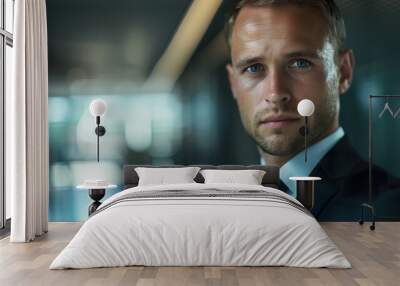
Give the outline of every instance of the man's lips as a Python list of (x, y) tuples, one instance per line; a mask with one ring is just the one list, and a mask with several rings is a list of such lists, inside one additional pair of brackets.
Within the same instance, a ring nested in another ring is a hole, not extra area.
[(277, 116), (273, 117), (269, 117), (265, 119), (261, 120), (259, 124), (265, 126), (269, 128), (278, 128), (285, 127), (292, 123), (297, 121), (301, 119), (300, 118), (291, 116)]

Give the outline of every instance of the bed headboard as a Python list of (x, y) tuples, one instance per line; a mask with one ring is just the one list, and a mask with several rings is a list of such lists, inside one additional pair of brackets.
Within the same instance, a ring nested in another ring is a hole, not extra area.
[[(279, 188), (280, 183), (279, 174), (279, 167), (274, 166), (254, 165), (189, 165), (199, 167), (202, 169), (223, 169), (227, 170), (254, 169), (267, 171), (262, 180), (262, 185), (268, 187)], [(135, 170), (133, 170), (137, 167), (144, 167), (157, 168), (164, 167), (162, 168), (170, 167), (168, 168), (179, 167), (185, 167), (182, 165), (163, 165), (159, 166), (151, 165), (124, 165), (123, 170), (123, 189), (125, 189), (137, 186), (139, 178)], [(198, 173), (194, 180), (199, 183), (203, 183), (204, 179), (200, 173)]]

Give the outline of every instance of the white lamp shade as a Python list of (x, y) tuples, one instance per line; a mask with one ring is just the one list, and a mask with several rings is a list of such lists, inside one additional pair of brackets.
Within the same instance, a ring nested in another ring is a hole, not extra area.
[(309, 116), (311, 116), (314, 112), (315, 108), (314, 104), (311, 100), (307, 99), (302, 99), (298, 104), (297, 109), (299, 114), (304, 117)]
[(90, 104), (89, 108), (90, 112), (94, 117), (98, 116), (102, 116), (106, 113), (107, 109), (107, 105), (105, 101), (100, 99), (94, 99)]

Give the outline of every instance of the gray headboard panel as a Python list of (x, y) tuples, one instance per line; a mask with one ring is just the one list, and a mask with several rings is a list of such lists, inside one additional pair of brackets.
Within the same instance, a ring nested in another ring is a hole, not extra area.
[[(266, 171), (262, 181), (262, 185), (270, 187), (279, 188), (280, 181), (279, 178), (279, 167), (274, 166), (254, 165), (198, 165), (189, 165), (199, 167), (203, 169), (225, 169), (229, 170), (250, 169), (257, 169)], [(134, 187), (138, 185), (138, 176), (134, 169), (137, 167), (147, 167), (151, 168), (170, 167), (185, 167), (182, 165), (163, 165), (159, 166), (151, 165), (124, 165), (123, 170), (123, 189)], [(203, 183), (204, 179), (200, 173), (195, 177), (195, 181), (199, 183)]]

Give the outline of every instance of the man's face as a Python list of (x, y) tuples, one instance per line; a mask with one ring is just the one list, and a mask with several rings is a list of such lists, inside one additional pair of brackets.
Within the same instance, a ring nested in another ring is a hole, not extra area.
[(246, 130), (264, 152), (278, 156), (286, 156), (294, 154), (303, 149), (304, 139), (299, 133), (299, 129), (304, 125), (303, 118), (297, 113), (297, 104), (303, 99), (311, 99), (315, 105), (315, 114), (309, 118), (310, 138), (311, 143), (317, 141), (331, 132), (338, 127), (339, 101), (339, 90), (344, 92), (348, 87), (349, 81), (341, 85), (340, 70), (335, 60), (335, 52), (333, 46), (328, 38), (328, 25), (322, 14), (318, 9), (301, 7), (296, 5), (274, 5), (276, 6), (254, 7), (249, 6), (242, 8), (234, 24), (231, 41), (231, 51), (232, 65), (227, 65), (232, 91), (238, 105), (242, 121)]

